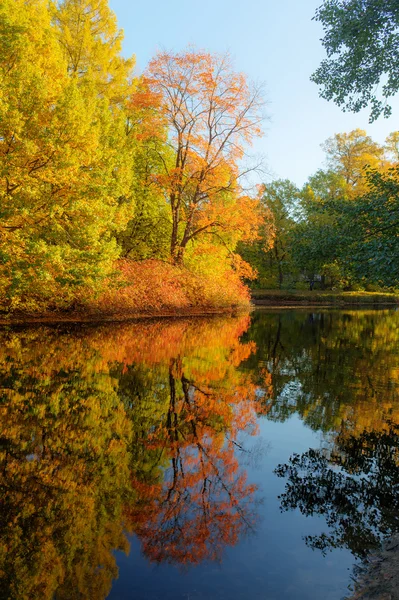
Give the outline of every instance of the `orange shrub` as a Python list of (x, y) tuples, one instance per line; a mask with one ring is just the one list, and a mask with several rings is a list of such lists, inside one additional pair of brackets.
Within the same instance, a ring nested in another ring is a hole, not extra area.
[(249, 292), (236, 273), (231, 268), (222, 274), (216, 273), (212, 276), (194, 274), (183, 267), (175, 266), (169, 263), (152, 259), (138, 262), (126, 260), (119, 260), (116, 266), (119, 273), (115, 281), (96, 299), (86, 297), (84, 304), (90, 308), (103, 312), (127, 312), (150, 313), (168, 310), (173, 311), (183, 311), (191, 308), (198, 309), (226, 308), (233, 306), (245, 307), (249, 306)]

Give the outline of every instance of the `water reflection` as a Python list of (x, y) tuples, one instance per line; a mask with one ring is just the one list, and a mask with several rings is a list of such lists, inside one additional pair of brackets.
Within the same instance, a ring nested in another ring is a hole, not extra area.
[[(307, 536), (307, 545), (323, 550), (346, 547), (356, 556), (362, 556), (383, 537), (399, 529), (399, 454), (399, 312), (257, 313), (250, 318), (164, 321), (101, 327), (8, 329), (0, 331), (0, 599), (105, 599), (118, 573), (114, 550), (129, 550), (128, 536), (136, 537), (148, 562), (188, 566), (211, 560), (221, 561), (228, 547), (238, 546), (248, 531), (261, 531), (274, 504), (297, 514), (323, 516), (322, 533)], [(292, 459), (277, 459), (268, 470), (261, 464), (263, 482), (260, 494), (247, 473), (246, 435), (256, 435), (263, 418), (280, 431)], [(320, 432), (316, 447), (296, 452), (295, 440), (283, 429), (293, 415), (300, 417), (306, 432)], [(261, 520), (258, 501), (278, 479), (287, 483), (280, 500), (269, 493)], [(296, 598), (312, 598), (304, 580), (294, 585)], [(272, 527), (261, 534), (264, 547), (278, 547), (270, 537)], [(260, 578), (264, 572), (264, 549), (253, 566)], [(286, 598), (282, 581), (272, 583), (277, 597)]]
[(392, 425), (387, 431), (365, 431), (357, 436), (340, 435), (335, 441), (333, 448), (327, 455), (325, 451), (312, 449), (302, 454), (292, 456), (287, 464), (279, 465), (276, 470), (278, 476), (287, 478), (285, 493), (280, 497), (282, 510), (299, 509), (305, 516), (324, 515), (329, 529), (328, 533), (306, 537), (306, 543), (311, 547), (325, 552), (334, 548), (349, 548), (356, 556), (364, 557), (370, 549), (378, 547), (381, 538), (399, 531), (399, 425)]
[(342, 313), (331, 311), (317, 314), (309, 314), (298, 312), (275, 314), (260, 313), (256, 315), (250, 333), (250, 339), (256, 343), (257, 351), (248, 359), (247, 366), (254, 371), (259, 364), (268, 370), (272, 392), (268, 400), (268, 418), (283, 422), (294, 414), (298, 414), (307, 426), (314, 430), (335, 435), (346, 431), (348, 435), (360, 434), (366, 429), (381, 431), (389, 429), (387, 421), (399, 422), (399, 311), (357, 311)]
[(226, 545), (234, 545), (242, 533), (255, 522), (254, 486), (249, 484), (235, 456), (239, 449), (238, 433), (256, 433), (256, 415), (262, 410), (250, 375), (237, 368), (256, 349), (253, 343), (241, 343), (239, 339), (250, 323), (247, 316), (239, 319), (130, 325), (72, 331), (46, 328), (2, 332), (0, 353), (1, 423), (0, 456), (0, 585), (2, 598), (93, 598), (105, 598), (117, 573), (113, 551), (118, 548), (128, 550), (126, 532), (136, 532), (150, 560), (196, 563), (206, 558), (219, 559)]
[(297, 313), (274, 315), (259, 315), (252, 331), (252, 338), (258, 342), (257, 353), (248, 361), (251, 369), (257, 361), (269, 370), (273, 394), (268, 400), (268, 418), (283, 422), (296, 412), (311, 429), (322, 433), (320, 448), (312, 448), (301, 454), (294, 453), (288, 462), (277, 466), (276, 474), (287, 479), (285, 491), (280, 498), (281, 509), (285, 511), (297, 509), (305, 516), (323, 516), (328, 529), (318, 535), (307, 535), (304, 540), (310, 547), (325, 552), (334, 548), (349, 548), (355, 556), (364, 557), (370, 549), (378, 546), (383, 538), (399, 530), (399, 315), (397, 311), (369, 312), (305, 314)]

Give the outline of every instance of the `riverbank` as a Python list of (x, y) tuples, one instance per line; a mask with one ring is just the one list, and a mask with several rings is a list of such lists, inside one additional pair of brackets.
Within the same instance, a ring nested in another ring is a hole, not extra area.
[(146, 312), (112, 312), (108, 313), (76, 311), (66, 312), (29, 313), (21, 312), (14, 312), (6, 314), (0, 312), (0, 326), (15, 325), (43, 324), (82, 323), (94, 324), (99, 323), (118, 323), (130, 321), (147, 321), (163, 319), (167, 320), (174, 319), (180, 319), (201, 318), (223, 316), (237, 316), (243, 314), (248, 314), (248, 307), (244, 306), (235, 307), (234, 306), (213, 308), (207, 307), (194, 307), (178, 310), (149, 310)]
[(399, 306), (399, 293), (377, 292), (363, 292), (323, 291), (315, 290), (311, 291), (291, 290), (287, 291), (277, 290), (252, 290), (251, 295), (252, 303), (256, 306), (300, 307), (309, 305), (314, 306), (330, 306), (334, 307), (349, 306), (363, 306), (367, 307), (386, 306)]
[(51, 304), (43, 309), (40, 304), (17, 307), (11, 310), (0, 310), (0, 324), (57, 323), (89, 323), (130, 321), (146, 319), (196, 317), (219, 315), (231, 315), (248, 311), (252, 308), (263, 307), (270, 309), (305, 309), (309, 307), (332, 308), (351, 307), (378, 308), (399, 306), (399, 294), (378, 292), (354, 292), (253, 290), (250, 299), (247, 288), (236, 278), (224, 283), (219, 280), (201, 277), (185, 270), (157, 261), (146, 261), (142, 263), (126, 263), (122, 265), (124, 278), (120, 285), (111, 287), (96, 297), (82, 296), (67, 306)]
[(380, 551), (371, 554), (367, 564), (361, 572), (355, 585), (355, 593), (349, 600), (399, 600), (399, 533), (384, 543)]

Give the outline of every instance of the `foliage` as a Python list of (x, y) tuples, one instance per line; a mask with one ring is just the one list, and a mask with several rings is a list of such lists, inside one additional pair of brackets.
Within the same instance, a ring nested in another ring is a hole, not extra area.
[(365, 185), (366, 171), (370, 169), (378, 169), (382, 165), (384, 149), (372, 140), (371, 136), (367, 136), (365, 131), (360, 129), (356, 129), (348, 133), (336, 134), (327, 140), (322, 146), (326, 154), (328, 165), (332, 172), (336, 174), (343, 179), (346, 185), (344, 189), (349, 198), (354, 198), (358, 196), (368, 188)]
[(342, 260), (350, 259), (351, 267), (360, 279), (370, 282), (378, 283), (382, 286), (395, 288), (399, 286), (399, 271), (397, 258), (399, 254), (399, 239), (398, 235), (399, 221), (399, 170), (397, 166), (383, 173), (374, 170), (368, 173), (369, 191), (354, 203), (346, 203), (341, 206), (338, 221), (341, 232), (341, 253), (345, 253)]
[[(234, 252), (239, 240), (254, 240), (263, 220), (258, 199), (247, 196), (239, 184), (243, 171), (240, 164), (246, 145), (260, 133), (262, 99), (259, 90), (251, 89), (243, 75), (232, 72), (229, 59), (191, 49), (180, 55), (162, 53), (152, 60), (143, 78), (133, 79), (134, 60), (121, 57), (122, 34), (106, 0), (63, 0), (55, 3), (5, 0), (0, 9), (1, 46), (0, 177), (2, 184), (0, 202), (0, 280), (2, 309), (33, 311), (70, 308), (100, 295), (109, 299), (128, 269), (126, 262), (115, 262), (121, 255), (132, 260), (169, 260), (182, 265), (186, 248), (191, 275), (181, 271), (182, 281), (172, 284), (183, 291), (174, 303), (165, 298), (161, 305), (176, 306), (202, 304), (201, 291), (206, 305), (223, 306), (242, 302), (246, 294), (239, 278), (252, 272)], [(161, 298), (161, 287), (168, 288), (168, 279), (158, 282), (159, 270), (154, 270), (154, 297)], [(121, 293), (126, 307), (142, 310), (143, 302), (127, 302), (127, 290)], [(139, 299), (139, 286), (129, 287), (132, 297)], [(143, 301), (148, 297), (150, 282), (147, 277)]]
[(214, 271), (212, 279), (206, 274), (196, 273), (184, 267), (153, 259), (137, 262), (126, 260), (120, 260), (117, 265), (118, 275), (118, 280), (95, 299), (91, 297), (82, 297), (81, 301), (86, 311), (90, 313), (127, 313), (131, 312), (152, 314), (160, 311), (175, 312), (191, 310), (210, 310), (214, 308), (243, 307), (249, 307), (249, 296), (247, 288), (242, 282), (238, 273), (221, 261), (219, 270)]
[(216, 236), (233, 249), (239, 239), (254, 239), (260, 220), (256, 201), (246, 196), (240, 186), (240, 179), (244, 174), (239, 162), (244, 156), (245, 146), (260, 134), (262, 100), (260, 89), (251, 89), (242, 73), (234, 73), (228, 56), (219, 56), (190, 49), (184, 53), (174, 54), (166, 52), (159, 53), (150, 63), (144, 74), (144, 80), (152, 98), (158, 98), (158, 113), (156, 121), (161, 118), (167, 127), (168, 135), (167, 141), (171, 155), (162, 161), (163, 170), (155, 175), (156, 183), (168, 202), (172, 228), (170, 242), (170, 256), (175, 263), (182, 263), (187, 245), (205, 234)]
[[(399, 423), (399, 408), (397, 392), (399, 381), (398, 359), (399, 315), (396, 308), (384, 311), (363, 310), (323, 311), (316, 314), (313, 309), (302, 312), (262, 312), (254, 317), (254, 322), (248, 340), (255, 342), (257, 350), (244, 365), (252, 371), (259, 364), (266, 365), (270, 375), (272, 394), (268, 399), (268, 418), (283, 422), (296, 412), (305, 424), (313, 430), (324, 432), (326, 442), (331, 443), (338, 436), (359, 435), (365, 429), (385, 432), (389, 430), (388, 421)], [(262, 384), (263, 374), (259, 374), (258, 384)]]
[(299, 191), (295, 185), (288, 180), (276, 180), (264, 186), (261, 201), (265, 216), (263, 225), (260, 230), (259, 239), (251, 245), (240, 243), (240, 251), (243, 257), (257, 269), (256, 286), (261, 287), (281, 288), (293, 281), (295, 269), (292, 260), (292, 254), (290, 246), (291, 235), (298, 217), (298, 195)]
[[(13, 2), (6, 0), (0, 8), (1, 27), (4, 34), (1, 39), (0, 177), (3, 182), (1, 196), (0, 280), (8, 305), (12, 308), (24, 303), (67, 304), (77, 287), (96, 287), (110, 272), (118, 250), (111, 233), (125, 221), (118, 199), (130, 186), (130, 175), (126, 168), (128, 149), (124, 152), (124, 133), (121, 103), (127, 92), (126, 79), (131, 69), (131, 62), (117, 58), (121, 40), (104, 2), (99, 2), (88, 11), (89, 2), (66, 1), (52, 14), (46, 2)], [(79, 54), (79, 61), (73, 57), (84, 42), (86, 55)], [(115, 69), (124, 80), (124, 88), (113, 77)], [(82, 32), (73, 28), (80, 23)], [(93, 47), (86, 41), (91, 36)]]
[[(247, 163), (247, 149), (261, 133), (264, 103), (261, 89), (249, 83), (244, 75), (234, 71), (230, 57), (189, 48), (182, 53), (160, 52), (151, 61), (141, 77), (133, 77), (134, 60), (121, 57), (122, 33), (106, 0), (64, 0), (48, 3), (44, 0), (5, 0), (0, 7), (0, 182), (0, 306), (2, 311), (42, 312), (77, 308), (94, 313), (178, 311), (248, 306), (248, 292), (243, 282), (254, 281), (253, 287), (313, 287), (316, 278), (322, 287), (397, 287), (396, 189), (399, 134), (393, 131), (381, 147), (361, 129), (334, 135), (324, 143), (328, 167), (311, 176), (301, 191), (286, 179), (259, 186), (256, 193), (244, 189), (244, 177), (257, 167)], [(396, 40), (395, 7), (356, 0), (327, 0), (317, 13), (326, 28), (325, 47), (339, 51), (343, 47), (331, 24), (353, 33), (356, 19), (366, 19), (365, 33), (384, 31), (383, 44)], [(384, 15), (387, 23), (371, 23), (370, 17)], [(354, 15), (345, 14), (347, 6), (356, 10)], [(376, 40), (362, 38), (366, 45)]]
[(396, 131), (389, 135), (384, 147), (378, 145), (362, 130), (357, 129), (348, 133), (334, 135), (323, 144), (327, 157), (327, 169), (318, 171), (310, 178), (299, 194), (299, 212), (291, 227), (289, 239), (293, 264), (305, 280), (311, 281), (317, 276), (321, 281), (321, 287), (352, 289), (357, 286), (383, 288), (395, 288), (399, 282), (394, 264), (398, 252), (396, 230), (396, 192), (397, 168), (394, 164), (397, 139)]
[[(370, 121), (374, 121), (382, 114), (387, 118), (391, 113), (391, 108), (387, 101), (399, 90), (398, 66), (399, 12), (397, 0), (325, 0), (316, 12), (315, 19), (322, 23), (325, 35), (322, 42), (327, 52), (327, 57), (312, 76), (312, 80), (322, 87), (320, 95), (327, 100), (332, 100), (344, 109), (356, 112), (367, 106), (371, 107)], [(376, 95), (380, 87), (381, 93)]]

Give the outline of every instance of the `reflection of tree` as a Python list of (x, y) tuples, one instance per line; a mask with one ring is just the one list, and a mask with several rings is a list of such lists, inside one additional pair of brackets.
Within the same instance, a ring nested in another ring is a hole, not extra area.
[(128, 477), (127, 443), (129, 438), (129, 425), (120, 406), (111, 379), (101, 370), (96, 370), (95, 354), (78, 339), (65, 345), (62, 340), (51, 335), (44, 339), (35, 331), (3, 336), (3, 351), (6, 355), (1, 363), (0, 382), (1, 389), (0, 488), (0, 573), (1, 597), (22, 599), (51, 598), (57, 589), (57, 598), (104, 598), (117, 572), (111, 549), (125, 545), (121, 523), (121, 498), (127, 489)]
[[(296, 412), (311, 429), (335, 433), (345, 430), (348, 434), (360, 433), (366, 428), (383, 430), (388, 417), (399, 423), (399, 406), (397, 390), (399, 385), (399, 313), (394, 311), (375, 312), (369, 311), (331, 312), (311, 314), (302, 312), (273, 314), (261, 313), (255, 316), (253, 326), (250, 333), (257, 346), (257, 352), (248, 358), (246, 367), (255, 370), (259, 364), (269, 372), (273, 395), (267, 398), (268, 418), (282, 422)], [(262, 386), (262, 377), (257, 382)]]
[(144, 551), (150, 559), (158, 562), (197, 563), (205, 559), (220, 559), (224, 546), (236, 544), (239, 536), (253, 524), (254, 518), (253, 507), (255, 487), (247, 484), (245, 473), (239, 467), (235, 452), (239, 444), (236, 439), (238, 432), (245, 430), (254, 431), (254, 418), (258, 405), (255, 399), (254, 388), (248, 377), (234, 371), (235, 379), (225, 379), (226, 369), (218, 369), (202, 376), (199, 381), (193, 379), (192, 373), (199, 370), (198, 360), (191, 361), (178, 357), (170, 360), (168, 372), (168, 406), (164, 417), (148, 438), (142, 442), (154, 456), (156, 467), (167, 458), (169, 463), (165, 478), (154, 485), (153, 480), (142, 476), (135, 479), (134, 486), (140, 490), (141, 502), (130, 511), (130, 518), (138, 523), (137, 532), (143, 544)]
[[(195, 559), (220, 557), (223, 545), (235, 543), (247, 524), (252, 524), (253, 488), (247, 484), (234, 455), (239, 431), (254, 430), (256, 413), (259, 408), (250, 375), (239, 371), (238, 366), (254, 349), (254, 344), (240, 344), (239, 337), (248, 325), (247, 317), (227, 320), (137, 324), (66, 331), (47, 328), (0, 332), (0, 598), (38, 600), (44, 599), (105, 598), (117, 573), (113, 549), (128, 547), (123, 530), (137, 530), (150, 557), (160, 560), (184, 561), (191, 552)], [(159, 540), (149, 535), (158, 522), (162, 524)], [(177, 540), (174, 522), (185, 532)], [(163, 551), (156, 556), (158, 540)]]
[(381, 537), (399, 531), (399, 425), (392, 425), (388, 431), (380, 432), (364, 432), (357, 436), (342, 436), (337, 439), (333, 451), (329, 456), (321, 450), (310, 450), (303, 454), (292, 456), (287, 464), (279, 465), (276, 471), (278, 476), (288, 478), (284, 494), (280, 497), (282, 510), (298, 509), (306, 516), (318, 514), (324, 516), (331, 532), (315, 536), (307, 536), (306, 543), (312, 547), (323, 551), (338, 547), (346, 547), (359, 556), (364, 556), (368, 549), (378, 546)]

